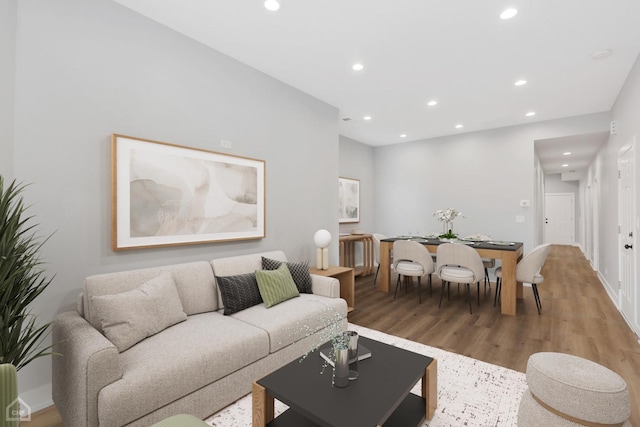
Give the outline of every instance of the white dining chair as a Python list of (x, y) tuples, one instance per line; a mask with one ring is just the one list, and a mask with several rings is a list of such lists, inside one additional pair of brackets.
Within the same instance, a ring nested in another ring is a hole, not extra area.
[(479, 289), (480, 281), (483, 280), (485, 272), (483, 263), (481, 257), (475, 249), (467, 245), (452, 243), (443, 243), (438, 246), (437, 253), (437, 262), (438, 266), (437, 273), (442, 282), (442, 289), (439, 306), (441, 307), (442, 300), (445, 289), (445, 284), (450, 286), (450, 282), (467, 284), (467, 296), (470, 312), (472, 314), (471, 298), (470, 293), (470, 284), (477, 283), (478, 297), (478, 306), (479, 304)]
[[(519, 261), (516, 267), (516, 278), (517, 282), (527, 283), (531, 284), (538, 313), (541, 314), (541, 304), (539, 295), (537, 285), (543, 282), (544, 278), (540, 272), (545, 262), (552, 244), (543, 244), (536, 247)], [(495, 270), (496, 282), (496, 290), (494, 298), (494, 307), (500, 299), (502, 283), (502, 270), (500, 266)]]
[(395, 300), (402, 276), (409, 277), (418, 277), (418, 289), (419, 301), (421, 304), (421, 277), (428, 275), (430, 291), (430, 295), (432, 295), (432, 274), (435, 270), (432, 258), (427, 248), (422, 244), (414, 241), (402, 240), (396, 240), (393, 244), (394, 268), (398, 276), (396, 288), (394, 295)]

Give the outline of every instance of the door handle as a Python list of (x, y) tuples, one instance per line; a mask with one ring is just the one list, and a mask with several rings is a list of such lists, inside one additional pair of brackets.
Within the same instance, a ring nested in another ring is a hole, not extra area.
[(624, 247), (626, 249), (632, 249), (633, 247), (633, 245), (625, 244)]

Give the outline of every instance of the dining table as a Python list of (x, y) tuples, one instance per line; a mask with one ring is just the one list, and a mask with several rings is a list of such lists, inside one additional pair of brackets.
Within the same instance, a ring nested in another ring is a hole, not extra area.
[[(480, 256), (484, 258), (493, 258), (501, 261), (502, 269), (501, 314), (516, 316), (516, 301), (523, 298), (523, 283), (516, 280), (516, 265), (523, 255), (523, 242), (497, 241), (472, 241), (460, 240), (453, 243), (466, 244), (476, 249)], [(380, 240), (380, 277), (379, 290), (389, 292), (390, 288), (391, 266), (391, 256), (393, 244), (396, 240), (412, 240), (424, 244), (430, 253), (436, 253), (439, 245), (447, 242), (434, 237), (412, 236), (399, 236)]]

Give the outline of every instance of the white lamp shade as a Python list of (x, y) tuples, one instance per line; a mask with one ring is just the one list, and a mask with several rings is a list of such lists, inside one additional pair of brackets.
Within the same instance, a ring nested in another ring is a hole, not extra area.
[(314, 241), (317, 247), (322, 248), (326, 248), (330, 245), (331, 241), (331, 235), (328, 231), (324, 229), (319, 229), (314, 235)]

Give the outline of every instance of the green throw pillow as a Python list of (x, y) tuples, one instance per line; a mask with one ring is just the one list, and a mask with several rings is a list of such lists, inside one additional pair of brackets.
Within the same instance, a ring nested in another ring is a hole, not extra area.
[(283, 263), (277, 270), (256, 270), (256, 277), (260, 294), (265, 304), (265, 308), (269, 308), (286, 300), (300, 296), (287, 265)]

